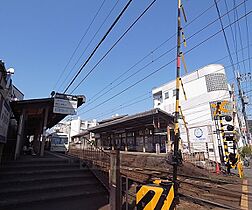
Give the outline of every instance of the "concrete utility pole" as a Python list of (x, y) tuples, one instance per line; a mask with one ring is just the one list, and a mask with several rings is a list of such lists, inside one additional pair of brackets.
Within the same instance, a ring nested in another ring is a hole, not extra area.
[(178, 158), (178, 151), (180, 136), (179, 129), (179, 125), (178, 121), (179, 117), (179, 99), (180, 79), (180, 71), (181, 53), (180, 49), (181, 29), (181, 16), (180, 12), (181, 6), (181, 0), (178, 0), (178, 8), (177, 27), (177, 61), (176, 80), (176, 94), (175, 113), (175, 120), (174, 118), (175, 130), (174, 148), (173, 163), (173, 176), (174, 188), (175, 200), (178, 200), (178, 187), (177, 176)]
[[(244, 117), (246, 129), (246, 136), (248, 139), (249, 135), (249, 129), (247, 117), (246, 113), (246, 109), (245, 105), (247, 104), (244, 99), (244, 97), (241, 85), (241, 77), (239, 73), (240, 72), (238, 72), (236, 77), (237, 81), (238, 90), (241, 101), (242, 107), (242, 113)], [(245, 142), (246, 144), (249, 142)]]

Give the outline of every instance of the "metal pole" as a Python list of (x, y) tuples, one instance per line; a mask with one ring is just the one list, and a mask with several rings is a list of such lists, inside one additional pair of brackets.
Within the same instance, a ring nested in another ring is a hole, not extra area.
[(173, 165), (173, 176), (174, 188), (175, 200), (178, 201), (178, 188), (177, 177), (178, 157), (178, 149), (180, 137), (179, 130), (179, 125), (178, 121), (179, 115), (179, 96), (180, 76), (180, 55), (181, 57), (180, 50), (180, 46), (181, 26), (181, 17), (180, 12), (181, 4), (181, 0), (178, 0), (178, 15), (177, 22), (178, 26), (177, 27), (177, 60), (176, 87), (176, 95), (175, 114), (174, 122), (175, 126), (175, 133), (174, 146)]
[(126, 210), (128, 210), (128, 200), (129, 202), (128, 197), (128, 187), (129, 189), (128, 182), (128, 178), (126, 175)]
[(25, 117), (25, 112), (23, 108), (22, 113), (19, 118), (18, 129), (17, 135), (17, 139), (15, 151), (15, 155), (14, 158), (15, 160), (19, 158), (22, 145), (23, 137), (23, 133)]
[(40, 155), (41, 157), (44, 156), (44, 149), (45, 145), (46, 133), (47, 126), (48, 114), (48, 108), (49, 107), (45, 108), (44, 115), (43, 131), (42, 137), (41, 148)]
[(215, 125), (216, 129), (216, 133), (218, 142), (218, 146), (220, 161), (222, 163), (224, 163), (224, 158), (222, 145), (221, 141), (220, 132), (219, 121), (221, 113), (220, 110), (220, 104), (221, 103), (217, 102), (216, 111), (216, 116), (214, 116)]

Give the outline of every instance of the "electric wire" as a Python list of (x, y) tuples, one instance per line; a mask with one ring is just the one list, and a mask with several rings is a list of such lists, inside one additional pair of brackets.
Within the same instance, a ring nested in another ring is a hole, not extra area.
[(73, 52), (64, 68), (57, 81), (53, 88), (54, 89), (55, 89), (65, 72), (67, 68), (72, 60), (75, 54), (79, 48), (83, 40), (86, 36), (92, 25), (97, 17), (103, 6), (106, 1), (107, 0), (103, 0), (102, 4), (100, 6), (94, 16), (92, 20), (85, 31), (83, 35), (79, 41)]
[(92, 38), (85, 47), (84, 51), (81, 54), (78, 58), (74, 65), (73, 66), (68, 73), (64, 80), (61, 84), (59, 88), (60, 89), (65, 83), (70, 76), (76, 66), (79, 62), (80, 60), (83, 56), (93, 41), (103, 26), (111, 14), (112, 13), (119, 2), (121, 0), (117, 0), (111, 9), (108, 14), (105, 18), (102, 23), (99, 27), (95, 33)]
[[(248, 46), (250, 43), (249, 33), (249, 29), (248, 24), (249, 26), (248, 22), (248, 18), (246, 16), (245, 21), (246, 31)], [(246, 13), (247, 12), (247, 8), (246, 3), (245, 1), (244, 8), (244, 12)], [(251, 66), (251, 62), (250, 61), (248, 62), (249, 66), (249, 70), (252, 71)], [(248, 57), (250, 57), (250, 48), (248, 48)], [(250, 82), (250, 88), (252, 88), (252, 79)]]
[(87, 64), (89, 61), (93, 56), (97, 50), (106, 38), (108, 35), (112, 30), (116, 24), (120, 19), (129, 6), (131, 4), (132, 0), (128, 0), (128, 1), (124, 8), (123, 9), (114, 21), (110, 27), (100, 41), (96, 46), (83, 65), (82, 65), (77, 73), (68, 85), (64, 91), (64, 93), (66, 93), (70, 87), (79, 75), (83, 69)]
[(95, 119), (106, 116), (110, 114), (116, 113), (115, 112), (120, 110), (134, 105), (147, 100), (153, 97), (151, 96), (149, 96), (142, 99), (139, 99), (139, 98), (128, 104), (122, 103), (124, 104), (121, 104), (115, 108), (114, 107), (111, 111), (111, 109), (102, 113), (96, 115), (92, 117), (89, 118), (93, 118)]
[[(94, 98), (105, 90), (110, 86), (117, 81), (131, 70), (144, 60), (151, 55), (160, 48), (166, 43), (174, 37), (176, 36), (176, 33), (174, 33), (174, 34), (159, 45), (156, 48), (149, 52), (149, 53), (139, 60), (132, 66), (127, 70), (125, 71), (121, 74), (115, 79), (106, 86), (96, 93), (89, 101), (92, 101), (93, 99)], [(214, 3), (213, 5), (209, 7), (202, 12), (191, 21), (183, 27), (185, 28), (192, 24), (195, 21), (203, 15), (213, 7), (215, 6)], [(108, 91), (102, 95), (102, 96), (106, 94), (106, 93), (110, 91)], [(156, 60), (152, 60), (152, 62), (153, 62), (158, 59), (154, 59)], [(90, 105), (90, 104), (91, 103), (87, 104)], [(87, 107), (86, 105), (85, 107)]]
[[(86, 106), (81, 109), (83, 109), (87, 107), (88, 105), (92, 104), (96, 101), (101, 97), (105, 95), (109, 92), (117, 87), (126, 81), (130, 78), (143, 70), (150, 65), (164, 56), (168, 53), (177, 48), (175, 46), (166, 51), (155, 59), (145, 65), (145, 66), (141, 68), (137, 71), (133, 73), (116, 85), (112, 87), (104, 93), (99, 96)], [(209, 27), (213, 24), (219, 20), (218, 17), (217, 19), (209, 23), (199, 30), (187, 38), (187, 40), (189, 40), (204, 30)], [(112, 83), (119, 79), (119, 78), (130, 70), (137, 65), (135, 64), (131, 67), (125, 72), (115, 79)], [(234, 9), (232, 9), (226, 13), (221, 16), (223, 17), (228, 14), (236, 8), (232, 8)], [(242, 4), (237, 5), (238, 8), (240, 6), (244, 3), (240, 3)], [(170, 40), (174, 35), (167, 39)], [(111, 84), (110, 82), (109, 87)], [(164, 43), (163, 41), (162, 45)], [(148, 53), (147, 57), (149, 55)], [(146, 58), (146, 57), (147, 56), (143, 57)], [(138, 61), (137, 64), (139, 63)], [(188, 23), (187, 25), (189, 25)], [(92, 98), (94, 98), (93, 96)]]
[[(229, 55), (231, 64), (233, 65), (233, 72), (234, 76), (236, 76), (235, 72), (235, 68), (233, 63), (234, 63), (232, 58), (229, 45), (226, 34), (224, 28), (221, 17), (217, 2), (215, 1), (217, 0), (214, 0), (216, 7), (216, 11), (217, 9), (218, 16), (220, 20), (222, 31), (224, 36), (225, 42)], [(241, 88), (240, 82), (238, 81), (237, 81), (237, 85), (241, 101), (242, 107), (242, 114), (243, 112), (245, 122), (247, 122), (246, 112), (246, 108), (244, 103), (244, 99), (242, 95), (243, 95)], [(237, 23), (236, 19), (235, 22), (236, 23)], [(236, 79), (238, 80), (238, 78)]]
[(71, 92), (72, 94), (82, 83), (94, 70), (102, 61), (110, 52), (119, 42), (130, 30), (142, 17), (151, 7), (157, 0), (153, 0), (148, 6), (138, 17), (128, 28), (119, 38), (101, 58), (95, 65), (85, 76), (77, 85)]
[[(106, 86), (96, 93), (90, 100), (90, 101), (98, 95), (105, 90), (115, 82), (117, 81), (123, 76), (140, 63), (144, 60), (149, 56), (151, 55), (165, 44), (174, 37), (176, 36), (176, 33), (174, 33), (174, 34), (159, 45), (139, 60), (132, 66), (126, 71), (124, 72)], [(194, 18), (187, 24), (183, 27), (184, 29), (190, 25), (198, 19), (212, 8), (216, 5), (214, 4), (212, 5), (203, 11), (197, 16)]]
[[(99, 107), (107, 102), (120, 95), (126, 91), (130, 89), (143, 81), (159, 71), (175, 61), (176, 59), (176, 58), (157, 69), (153, 72), (149, 74), (143, 78), (134, 83), (118, 93), (105, 100), (101, 103), (90, 109), (84, 112), (86, 112), (86, 113)], [(198, 44), (196, 45), (185, 53), (186, 54), (190, 52), (204, 43), (215, 36), (221, 32), (222, 32), (222, 29), (215, 33)], [(230, 24), (223, 28), (225, 29), (231, 25), (242, 19), (250, 14), (251, 14), (252, 10), (251, 10), (244, 15), (237, 19), (237, 20)], [(233, 65), (232, 66), (233, 68)]]
[[(111, 114), (115, 111), (120, 110), (123, 105), (124, 105), (124, 108), (129, 107), (126, 105), (130, 102), (134, 101), (136, 99), (142, 98), (141, 97), (151, 93), (152, 92), (147, 92), (149, 93), (146, 93), (140, 96), (138, 96), (135, 98), (122, 104), (118, 107), (118, 106), (112, 110), (108, 111), (110, 112), (101, 113), (95, 116), (94, 118), (98, 117), (107, 116), (105, 115)], [(199, 103), (194, 106), (191, 107), (186, 109), (183, 109), (183, 112), (191, 109), (192, 108), (197, 107), (204, 104), (208, 103), (210, 102), (201, 102), (203, 103)], [(212, 73), (216, 73), (225, 69), (227, 69), (233, 66), (231, 65), (224, 67), (217, 70)], [(224, 96), (219, 96), (221, 97), (216, 98), (216, 100), (221, 99), (226, 99), (222, 97)], [(228, 81), (230, 82), (235, 80), (235, 78), (234, 78), (233, 78)], [(87, 112), (83, 112), (78, 114), (79, 116)], [(252, 59), (252, 57), (250, 58), (245, 59), (245, 61), (251, 59)], [(242, 62), (244, 61), (240, 61), (240, 63)], [(198, 78), (204, 77), (202, 76)], [(234, 64), (237, 65), (237, 63)], [(133, 102), (132, 106), (134, 104)], [(150, 98), (152, 97), (147, 97)], [(146, 99), (147, 101), (147, 98)]]
[[(216, 7), (216, 8), (220, 22), (222, 31), (223, 33), (226, 45), (230, 60), (231, 64), (233, 65), (234, 61), (233, 63), (233, 58), (232, 58), (230, 49), (226, 34), (224, 28), (220, 13), (218, 5), (216, 1), (217, 0), (214, 0)], [(235, 67), (233, 66), (233, 72), (235, 76)], [(236, 20), (235, 23), (237, 22)]]
[[(236, 53), (237, 51), (237, 46), (234, 34), (233, 28), (234, 27), (230, 26), (232, 38), (235, 51)], [(239, 57), (237, 53), (236, 54), (236, 61), (239, 62)], [(226, 0), (225, 1), (226, 10), (228, 11), (228, 7), (227, 2)], [(229, 23), (231, 23), (230, 14), (228, 14), (228, 19)], [(239, 64), (238, 63), (238, 68), (240, 68)]]
[[(86, 108), (91, 104), (92, 104), (100, 98), (101, 97), (97, 98), (90, 103), (80, 109), (79, 111), (84, 110), (82, 109)], [(216, 63), (220, 62), (220, 61), (225, 59), (229, 57), (229, 55), (223, 57), (222, 58), (217, 60), (213, 62), (210, 63)], [(247, 48), (249, 46), (247, 46), (243, 48), (238, 50), (239, 53), (240, 51)], [(217, 71), (215, 72), (217, 72), (224, 69), (223, 67), (222, 69), (221, 69)], [(238, 62), (236, 64), (238, 65), (242, 62)], [(249, 59), (245, 59), (244, 61), (251, 60)], [(230, 68), (230, 66), (226, 66), (228, 67), (224, 67), (226, 68)], [(140, 69), (138, 70), (140, 70), (145, 67), (147, 66), (145, 66)], [(232, 52), (232, 54), (236, 53), (237, 52)], [(103, 96), (102, 94), (101, 96)]]
[[(153, 72), (149, 74), (143, 78), (139, 80), (133, 84), (124, 89), (118, 93), (103, 101), (97, 105), (91, 108), (86, 111), (84, 111), (78, 114), (78, 115), (82, 115), (83, 114), (91, 111), (97, 108), (106, 103), (114, 98), (118, 96), (135, 86), (151, 76), (158, 72), (167, 66), (172, 63), (177, 59), (175, 57), (174, 59), (157, 69)], [(233, 67), (233, 65), (229, 65), (231, 66), (228, 66), (224, 68), (224, 67), (218, 70), (219, 71), (220, 71), (226, 68)], [(248, 58), (244, 60), (252, 59), (252, 58)], [(221, 32), (220, 30), (219, 33)], [(216, 70), (215, 72), (217, 72)], [(252, 10), (251, 11), (252, 13)]]
[[(240, 24), (241, 23), (237, 22), (239, 37), (241, 49), (243, 46), (243, 44), (241, 30)], [(247, 71), (246, 67), (245, 62), (243, 62), (243, 66), (245, 74), (245, 76)], [(234, 12), (235, 12), (236, 18), (238, 18), (238, 12), (237, 7)], [(244, 51), (242, 51), (242, 58), (244, 61)], [(233, 0), (234, 4), (234, 8), (236, 4), (235, 1), (235, 0)], [(245, 83), (246, 85), (246, 90), (247, 88), (247, 82)]]
[[(134, 83), (121, 91), (118, 93), (105, 100), (94, 107), (89, 109), (86, 111), (84, 112), (88, 112), (97, 108), (123, 93), (132, 88), (143, 81), (161, 70), (167, 66), (172, 63), (177, 59), (175, 57), (174, 59), (167, 63), (162, 66), (149, 74), (143, 78)], [(191, 53), (190, 52), (198, 47), (207, 41), (214, 37), (221, 32), (222, 32), (222, 29), (218, 31), (195, 46), (184, 53), (185, 54)], [(231, 25), (242, 19), (246, 16), (247, 16), (252, 13), (252, 10), (249, 11), (249, 12), (242, 16), (232, 23), (223, 28), (224, 29), (225, 29)], [(232, 68), (234, 67), (234, 64), (231, 64)], [(229, 56), (230, 58), (230, 55)]]

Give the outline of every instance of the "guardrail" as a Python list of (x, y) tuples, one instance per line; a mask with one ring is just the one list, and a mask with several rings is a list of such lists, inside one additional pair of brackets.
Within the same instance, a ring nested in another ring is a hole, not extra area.
[(81, 161), (81, 166), (84, 167), (88, 167), (92, 172), (100, 181), (109, 192), (109, 179), (110, 159), (110, 155), (104, 151), (100, 148), (92, 144), (92, 142), (87, 139), (84, 139), (84, 140), (81, 144), (71, 143), (70, 142), (69, 151), (70, 154), (78, 157)]
[[(88, 167), (92, 172), (100, 181), (108, 191), (110, 191), (109, 182), (110, 159), (110, 152), (106, 152), (100, 148), (92, 144), (92, 142), (87, 139), (85, 139), (85, 141), (80, 144), (70, 143), (69, 150), (69, 154), (70, 154), (79, 158), (83, 167)], [(129, 191), (130, 185), (130, 181), (127, 175), (121, 174), (120, 177), (120, 193), (122, 210), (123, 209), (127, 210), (133, 208), (135, 205), (135, 195), (132, 195)]]

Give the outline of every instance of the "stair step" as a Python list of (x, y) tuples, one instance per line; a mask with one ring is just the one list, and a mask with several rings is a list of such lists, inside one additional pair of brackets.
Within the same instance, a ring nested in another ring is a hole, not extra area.
[(93, 178), (89, 179), (86, 179), (74, 181), (62, 182), (57, 182), (53, 183), (49, 182), (43, 184), (37, 185), (25, 185), (17, 186), (1, 187), (0, 192), (0, 197), (1, 199), (13, 197), (16, 197), (29, 194), (31, 195), (40, 193), (45, 192), (56, 192), (66, 190), (75, 190), (79, 188), (82, 188), (88, 190), (91, 188), (100, 184), (97, 179), (91, 179)]
[(9, 176), (7, 177), (16, 176), (14, 177), (26, 175), (31, 175), (42, 174), (40, 175), (47, 174), (66, 173), (83, 172), (88, 171), (85, 169), (81, 169), (76, 167), (74, 168), (70, 168), (66, 167), (68, 168), (58, 169), (46, 169), (48, 168), (43, 169), (27, 170), (21, 170), (21, 169), (16, 172), (17, 171), (3, 171), (0, 173), (0, 177), (2, 177)]
[(93, 210), (98, 209), (104, 205), (108, 204), (108, 192), (94, 175), (88, 168), (84, 168), (80, 169), (80, 164), (78, 159), (69, 157), (61, 157), (61, 155), (49, 154), (43, 158), (36, 156), (25, 156), (20, 159), (21, 160), (8, 162), (1, 166), (0, 171), (0, 209), (11, 210), (17, 209), (22, 210), (32, 209), (33, 210), (52, 210), (56, 209), (67, 210), (81, 210), (86, 209)]
[(23, 195), (17, 196), (14, 198), (11, 197), (3, 199), (1, 197), (0, 204), (0, 209), (5, 209), (11, 207), (17, 207), (19, 210), (18, 206), (21, 205), (37, 202), (42, 202), (46, 201), (62, 199), (83, 196), (83, 200), (84, 199), (88, 197), (94, 197), (94, 202), (95, 200), (95, 196), (98, 195), (107, 195), (107, 191), (103, 188), (96, 189), (98, 188), (95, 187), (87, 191), (84, 186), (84, 188), (80, 188), (73, 191), (72, 189), (68, 189), (63, 191), (53, 192), (48, 192), (48, 191), (37, 194), (34, 193), (32, 196), (28, 194), (29, 195)]
[(29, 159), (25, 160), (23, 159), (12, 161), (4, 162), (3, 164), (3, 168), (4, 166), (15, 165), (20, 165), (22, 164), (27, 165), (44, 163), (46, 164), (63, 163), (69, 163), (69, 160), (60, 158), (58, 158), (52, 157), (54, 158), (37, 158)]
[[(92, 210), (96, 210), (101, 208), (109, 203), (109, 200), (107, 195), (96, 195), (94, 199), (94, 197), (89, 197), (79, 196), (67, 198), (62, 199), (52, 200), (49, 202), (37, 202), (26, 204), (20, 205), (18, 206), (18, 210), (59, 210), (57, 209), (64, 210), (86, 210), (84, 209)], [(3, 210), (17, 210), (17, 208), (13, 207), (11, 208), (6, 208)]]
[(78, 163), (72, 163), (72, 164), (64, 162), (60, 162), (55, 164), (56, 163), (50, 163), (50, 161), (48, 165), (48, 163), (36, 164), (28, 164), (10, 165), (4, 166), (1, 168), (0, 169), (0, 174), (1, 172), (10, 171), (29, 170), (41, 169), (46, 168), (50, 169), (51, 168), (55, 169), (58, 168), (67, 168), (65, 167), (71, 168), (78, 167), (81, 165)]
[(42, 176), (41, 175), (37, 176), (29, 177), (18, 177), (10, 179), (9, 180), (7, 176), (6, 178), (0, 180), (0, 186), (2, 187), (7, 186), (25, 184), (23, 183), (29, 184), (42, 183), (51, 182), (62, 181), (66, 180), (77, 179), (79, 180), (87, 178), (94, 177), (92, 173), (91, 172), (81, 173), (78, 172), (77, 174), (54, 174)]

